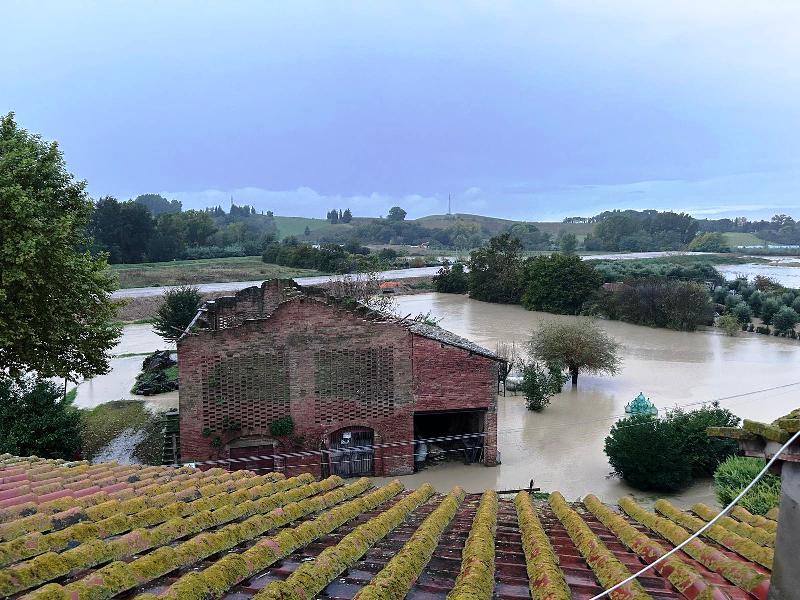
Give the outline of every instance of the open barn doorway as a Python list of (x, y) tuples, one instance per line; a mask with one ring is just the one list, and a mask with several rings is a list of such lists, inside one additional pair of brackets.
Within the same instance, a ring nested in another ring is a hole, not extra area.
[(414, 412), (415, 469), (423, 468), (427, 464), (455, 460), (468, 464), (484, 461), (484, 439), (486, 410), (451, 410), (446, 411)]

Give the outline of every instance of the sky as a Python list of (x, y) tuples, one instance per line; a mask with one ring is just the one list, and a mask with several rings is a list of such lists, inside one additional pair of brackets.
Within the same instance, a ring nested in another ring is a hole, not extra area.
[(795, 0), (662, 0), (353, 2), (181, 1), (94, 2), (1, 0), (4, 25), (0, 51), (0, 112), (14, 111), (20, 126), (59, 142), (71, 173), (86, 181), (92, 197), (111, 195), (123, 199), (154, 191), (181, 200), (186, 208), (248, 203), (277, 214), (323, 217), (327, 209), (350, 207), (355, 215), (376, 216), (399, 204), (413, 217), (446, 212), (450, 194), (454, 211), (536, 221), (591, 215), (613, 208), (653, 208), (686, 211), (701, 217), (739, 216), (768, 217), (775, 212), (800, 213), (800, 3)]

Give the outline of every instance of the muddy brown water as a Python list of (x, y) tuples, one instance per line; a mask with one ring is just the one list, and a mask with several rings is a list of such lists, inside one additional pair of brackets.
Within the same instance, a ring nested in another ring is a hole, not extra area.
[[(526, 488), (532, 478), (542, 490), (559, 490), (572, 499), (592, 492), (608, 502), (630, 492), (644, 501), (652, 496), (635, 491), (608, 475), (611, 469), (603, 452), (604, 439), (628, 402), (642, 390), (660, 409), (726, 398), (720, 402), (740, 417), (770, 421), (800, 406), (800, 385), (731, 398), (745, 393), (800, 382), (800, 342), (746, 333), (730, 338), (714, 330), (689, 333), (650, 328), (603, 320), (600, 325), (622, 344), (623, 366), (615, 377), (581, 375), (577, 389), (566, 386), (540, 414), (526, 410), (522, 397), (498, 397), (498, 443), (502, 464), (496, 468), (449, 463), (403, 478), (411, 486), (428, 480), (440, 490), (458, 484), (469, 490)], [(401, 315), (425, 313), (441, 318), (441, 326), (494, 350), (499, 340), (524, 345), (539, 322), (576, 318), (527, 311), (518, 306), (491, 304), (472, 300), (464, 296), (431, 293), (397, 298)], [(714, 503), (711, 481), (700, 481), (673, 499), (683, 506), (699, 501)]]
[[(559, 490), (572, 499), (592, 492), (608, 502), (633, 491), (616, 479), (608, 477), (610, 469), (603, 451), (603, 442), (613, 422), (624, 413), (624, 406), (642, 390), (660, 409), (718, 399), (740, 417), (770, 421), (800, 405), (800, 385), (760, 392), (756, 391), (800, 381), (800, 342), (752, 334), (741, 334), (731, 339), (714, 330), (686, 333), (642, 327), (619, 322), (602, 321), (601, 325), (622, 344), (623, 366), (616, 377), (581, 375), (576, 391), (567, 386), (541, 414), (527, 411), (521, 396), (498, 397), (498, 442), (502, 464), (496, 468), (448, 463), (402, 478), (409, 487), (428, 481), (444, 491), (457, 484), (468, 490), (526, 488), (532, 478), (544, 490)], [(430, 293), (397, 297), (399, 315), (429, 313), (442, 319), (439, 325), (494, 350), (498, 340), (523, 345), (540, 321), (575, 318), (527, 311), (518, 306), (488, 304), (457, 295)], [(86, 407), (121, 398), (137, 398), (129, 393), (143, 356), (112, 359), (112, 372), (80, 384), (76, 404)], [(115, 354), (170, 348), (146, 325), (127, 326)], [(714, 503), (711, 483), (703, 480), (674, 498), (682, 506), (698, 501)], [(154, 409), (177, 406), (176, 392), (148, 399)], [(636, 497), (646, 501), (651, 496), (635, 492)]]

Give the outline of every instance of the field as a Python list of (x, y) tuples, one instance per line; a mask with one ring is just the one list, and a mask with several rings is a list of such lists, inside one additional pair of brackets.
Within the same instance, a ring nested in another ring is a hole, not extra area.
[(306, 226), (312, 231), (328, 226), (330, 224), (324, 219), (319, 219), (302, 217), (280, 216), (273, 217), (278, 230), (278, 238), (282, 238), (288, 236), (294, 236), (302, 239)]
[(723, 234), (726, 242), (734, 251), (739, 246), (763, 246), (766, 242), (751, 233), (728, 232)]
[(120, 288), (131, 288), (155, 286), (244, 281), (283, 277), (295, 277), (319, 275), (317, 271), (293, 268), (263, 263), (260, 257), (232, 257), (228, 258), (176, 261), (157, 263), (123, 264), (111, 265), (110, 269), (118, 278)]

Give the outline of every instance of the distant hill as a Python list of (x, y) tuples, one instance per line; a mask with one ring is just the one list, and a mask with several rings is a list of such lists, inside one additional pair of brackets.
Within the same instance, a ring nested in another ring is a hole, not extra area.
[(280, 216), (275, 215), (274, 219), (278, 230), (278, 237), (281, 238), (289, 236), (294, 236), (301, 238), (304, 234), (306, 226), (312, 231), (331, 225), (324, 219), (319, 219), (302, 217)]

